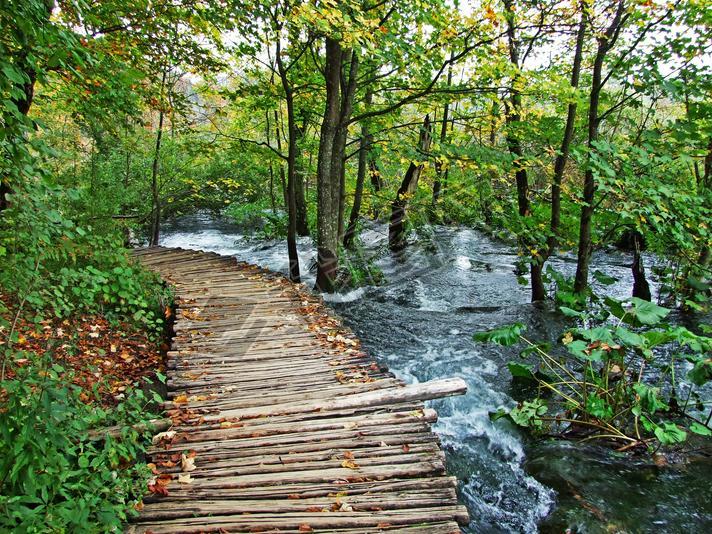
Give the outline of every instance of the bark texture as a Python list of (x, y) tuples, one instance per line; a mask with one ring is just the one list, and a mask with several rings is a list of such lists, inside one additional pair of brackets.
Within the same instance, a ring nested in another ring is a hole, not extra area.
[[(392, 250), (397, 251), (403, 249), (406, 245), (406, 229), (405, 225), (409, 200), (417, 189), (419, 178), (424, 166), (411, 161), (402, 181), (391, 207), (391, 214), (389, 226), (389, 246)], [(426, 115), (419, 137), (418, 147), (421, 154), (425, 154), (429, 151), (432, 139), (432, 130), (429, 115)]]
[[(603, 86), (602, 75), (605, 60), (620, 31), (622, 18), (625, 8), (625, 0), (619, 0), (616, 12), (610, 25), (604, 33), (598, 37), (598, 44), (593, 66), (591, 90), (589, 96), (588, 129), (588, 138), (587, 147), (590, 154), (595, 150), (595, 144), (598, 139), (600, 122), (599, 111), (600, 98)], [(588, 288), (588, 277), (592, 244), (592, 222), (594, 210), (595, 182), (593, 171), (590, 167), (585, 172), (583, 192), (583, 204), (581, 209), (577, 258), (577, 266), (574, 284), (574, 291), (581, 294)]]
[[(348, 124), (351, 116), (358, 69), (358, 58), (352, 50), (342, 48), (339, 41), (326, 37), (325, 50), (325, 63), (326, 99), (321, 128), (317, 168), (317, 268), (316, 289), (325, 292), (334, 292), (338, 266), (338, 251), (340, 223), (340, 214), (343, 210), (342, 198), (343, 192), (342, 181)], [(348, 76), (342, 74), (344, 68), (348, 68)]]

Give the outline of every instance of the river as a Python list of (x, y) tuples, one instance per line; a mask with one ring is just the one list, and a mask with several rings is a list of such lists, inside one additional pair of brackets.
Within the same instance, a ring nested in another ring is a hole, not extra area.
[[(359, 336), (368, 352), (408, 383), (459, 375), (469, 384), (466, 396), (432, 402), (440, 417), (434, 428), (442, 439), (450, 473), (458, 477), (460, 499), (469, 509), (472, 522), (465, 531), (474, 533), (533, 532), (639, 532), (712, 532), (712, 507), (708, 462), (666, 467), (631, 460), (601, 449), (560, 442), (535, 443), (505, 421), (490, 422), (489, 411), (516, 405), (506, 362), (516, 356), (512, 350), (472, 342), (472, 333), (517, 321), (526, 324), (533, 340), (552, 339), (562, 330), (561, 317), (548, 306), (529, 304), (529, 288), (518, 283), (515, 273), (516, 250), (478, 231), (464, 228), (432, 227), (432, 238), (415, 244), (396, 258), (386, 251), (387, 227), (373, 224), (362, 235), (365, 252), (375, 257), (375, 265), (384, 273), (384, 283), (326, 297), (327, 302)], [(287, 253), (284, 241), (261, 241), (245, 235), (229, 221), (199, 213), (166, 223), (161, 245), (214, 251), (287, 273)], [(595, 254), (592, 267), (620, 280), (605, 292), (620, 299), (628, 295), (632, 286), (629, 255), (616, 251)], [(298, 247), (304, 281), (310, 288), (313, 284), (314, 249), (310, 238), (300, 238)], [(568, 257), (555, 257), (551, 263), (557, 270), (572, 275), (576, 264)], [(658, 285), (651, 283), (654, 295)]]

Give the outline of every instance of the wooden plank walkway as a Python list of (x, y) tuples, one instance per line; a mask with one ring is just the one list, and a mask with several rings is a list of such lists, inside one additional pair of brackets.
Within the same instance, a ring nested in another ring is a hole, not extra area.
[(155, 247), (135, 251), (136, 257), (177, 289), (175, 336), (169, 356), (167, 413), (174, 423), (169, 431), (156, 435), (149, 459), (157, 466), (154, 486), (159, 492), (147, 497), (140, 515), (127, 529), (131, 533), (218, 532), (388, 532), (457, 533), (468, 520), (467, 510), (456, 502), (456, 479), (445, 474), (444, 455), (430, 427), (437, 414), (421, 401), (464, 392), (467, 386), (459, 378), (405, 386), (363, 352), (357, 339), (325, 308), (320, 299), (272, 272), (213, 253)]

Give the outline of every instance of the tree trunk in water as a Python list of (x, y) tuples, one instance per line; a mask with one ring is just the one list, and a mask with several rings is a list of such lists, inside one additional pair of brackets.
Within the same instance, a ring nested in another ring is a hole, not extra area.
[(289, 263), (289, 276), (291, 281), (300, 283), (300, 270), (296, 239), (297, 219), (296, 196), (296, 182), (297, 140), (298, 136), (294, 106), (294, 97), (291, 84), (288, 78), (287, 70), (283, 63), (280, 41), (278, 39), (276, 56), (279, 74), (285, 94), (287, 108), (288, 140), (286, 200), (286, 205), (288, 213), (287, 244)]
[[(338, 251), (340, 223), (339, 213), (343, 210), (341, 200), (342, 190), (341, 186), (348, 127), (356, 86), (356, 78), (358, 70), (358, 60), (355, 52), (343, 49), (338, 41), (326, 37), (326, 60), (325, 64), (326, 100), (320, 135), (317, 170), (317, 270), (316, 289), (326, 292), (334, 292), (338, 263)], [(342, 75), (342, 70), (349, 65), (349, 74), (347, 80)]]
[(643, 261), (641, 253), (643, 246), (643, 241), (642, 236), (639, 231), (634, 231), (632, 235), (633, 243), (633, 254), (634, 258), (631, 268), (634, 281), (632, 296), (648, 301), (651, 301), (651, 293), (649, 285), (646, 279)]
[[(417, 189), (418, 181), (423, 168), (423, 164), (417, 165), (413, 162), (411, 162), (404, 177), (395, 199), (392, 204), (391, 209), (391, 215), (389, 225), (389, 248), (394, 251), (402, 250), (406, 246), (405, 237), (405, 220), (407, 213), (408, 200), (414, 193)], [(419, 149), (422, 154), (427, 153), (430, 148), (432, 137), (430, 118), (426, 115), (419, 137)]]
[[(561, 198), (561, 186), (570, 151), (571, 142), (573, 138), (577, 107), (577, 102), (574, 100), (568, 104), (566, 124), (559, 152), (555, 160), (551, 196), (550, 236), (548, 237), (546, 250), (540, 252), (540, 260), (531, 264), (532, 301), (544, 300), (546, 296), (546, 291), (543, 280), (544, 264), (555, 251), (558, 244), (558, 236), (560, 224)], [(586, 26), (585, 6), (581, 4), (581, 15), (576, 40), (576, 44), (570, 82), (571, 87), (576, 89), (579, 83)]]
[[(343, 51), (342, 56), (341, 81), (341, 95), (340, 118), (339, 124), (337, 128), (335, 144), (336, 152), (341, 157), (340, 161), (336, 162), (334, 169), (338, 168), (339, 173), (339, 198), (338, 221), (338, 239), (341, 240), (344, 234), (344, 222), (346, 187), (345, 181), (346, 175), (346, 144), (347, 140), (349, 119), (350, 119), (356, 86), (356, 75), (358, 71), (358, 60), (355, 52), (351, 51)], [(347, 77), (345, 70), (347, 64), (349, 72)]]
[[(518, 212), (520, 217), (528, 217), (530, 213), (528, 178), (528, 173), (523, 161), (524, 153), (518, 129), (521, 122), (522, 97), (519, 88), (519, 44), (516, 34), (515, 14), (512, 0), (504, 0), (504, 5), (506, 12), (508, 44), (510, 61), (516, 70), (512, 83), (509, 105), (506, 105), (506, 121), (507, 125), (506, 142), (510, 153), (513, 157), (517, 192)], [(542, 277), (543, 266), (539, 257), (533, 254), (530, 260), (530, 271), (532, 291), (532, 302), (544, 300), (546, 295)], [(520, 239), (520, 250), (527, 251), (533, 247), (524, 239)]]
[[(575, 99), (568, 104), (566, 125), (559, 153), (555, 161), (551, 198), (551, 204), (550, 235), (547, 241), (547, 255), (545, 259), (554, 254), (558, 245), (558, 236), (560, 224), (561, 185), (568, 159), (573, 136), (577, 109), (577, 103)], [(575, 51), (570, 83), (571, 88), (578, 88), (581, 68), (583, 47), (585, 42), (586, 24), (586, 6), (581, 4), (581, 17), (577, 34)]]
[(340, 114), (340, 75), (343, 51), (338, 41), (326, 37), (326, 62), (325, 67), (326, 97), (325, 108), (321, 127), (317, 168), (317, 270), (316, 289), (327, 292), (333, 292), (338, 264), (337, 250), (338, 244), (338, 230), (339, 188), (340, 170), (334, 169), (335, 155), (335, 138), (339, 124)]
[[(511, 108), (506, 117), (508, 127), (506, 138), (507, 146), (514, 159), (515, 176), (516, 180), (519, 216), (529, 216), (528, 179), (527, 171), (523, 164), (523, 150), (517, 126), (521, 121), (521, 109), (522, 103), (521, 94), (517, 86), (518, 84), (519, 74), (515, 74), (512, 84), (510, 100)], [(519, 44), (516, 38), (513, 0), (504, 0), (507, 22), (507, 31), (510, 60), (515, 69), (519, 70), (519, 53), (518, 48)]]
[[(613, 45), (618, 32), (625, 5), (625, 0), (620, 0), (613, 21), (604, 34), (598, 37), (598, 45), (593, 67), (591, 91), (589, 97), (588, 130), (588, 141), (587, 146), (589, 154), (594, 151), (599, 132), (600, 119), (598, 114), (600, 95), (603, 87), (602, 78), (602, 72), (605, 59), (608, 52)], [(581, 294), (588, 288), (588, 276), (592, 246), (592, 221), (594, 209), (595, 183), (593, 172), (589, 165), (585, 173), (583, 193), (583, 204), (581, 209), (576, 271), (574, 285), (574, 292)]]
[[(364, 187), (365, 177), (367, 170), (370, 146), (373, 141), (373, 137), (369, 132), (368, 124), (365, 120), (361, 126), (361, 133), (359, 150), (356, 188), (354, 194), (354, 200), (350, 214), (349, 221), (344, 237), (343, 243), (345, 248), (350, 248), (353, 243), (356, 231), (356, 227), (360, 213)], [(372, 103), (372, 90), (367, 90), (364, 101), (367, 108)]]

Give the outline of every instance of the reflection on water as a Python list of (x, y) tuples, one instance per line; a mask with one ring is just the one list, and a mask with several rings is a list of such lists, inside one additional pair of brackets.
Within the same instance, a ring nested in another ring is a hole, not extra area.
[[(560, 318), (547, 307), (529, 304), (529, 287), (519, 285), (513, 272), (517, 258), (515, 250), (472, 229), (435, 228), (432, 241), (422, 246), (413, 246), (395, 258), (384, 247), (388, 229), (374, 224), (362, 236), (366, 252), (373, 255), (386, 280), (380, 287), (366, 287), (326, 298), (359, 336), (368, 350), (401, 378), (409, 383), (457, 375), (467, 381), (469, 388), (466, 396), (432, 402), (440, 417), (435, 429), (442, 438), (450, 472), (461, 481), (460, 494), (472, 517), (469, 532), (562, 532), (569, 526), (577, 532), (712, 532), (712, 506), (709, 499), (708, 462), (684, 470), (656, 469), (616, 461), (608, 452), (591, 453), (564, 443), (529, 445), (522, 436), (505, 422), (491, 423), (488, 414), (500, 407), (514, 406), (506, 362), (516, 356), (512, 350), (474, 344), (471, 333), (516, 321), (523, 322), (534, 339), (552, 339), (561, 330)], [(161, 245), (208, 250), (226, 254), (286, 273), (288, 265), (285, 242), (263, 242), (242, 235), (236, 227), (222, 220), (199, 215), (180, 219), (166, 226)], [(631, 259), (624, 253), (599, 253), (593, 258), (593, 266), (620, 280), (606, 292), (620, 298), (628, 296), (632, 285), (629, 266)], [(314, 248), (309, 238), (299, 238), (298, 247), (303, 278), (307, 285), (313, 285)], [(571, 258), (561, 257), (552, 260), (552, 266), (570, 276), (576, 268)]]

